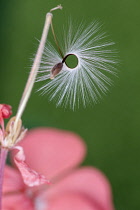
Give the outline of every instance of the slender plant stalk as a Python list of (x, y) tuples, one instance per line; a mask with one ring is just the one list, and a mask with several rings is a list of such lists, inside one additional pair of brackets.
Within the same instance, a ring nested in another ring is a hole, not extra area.
[(35, 57), (33, 65), (31, 69), (30, 74), (23, 93), (18, 109), (16, 116), (16, 119), (14, 125), (14, 129), (16, 130), (19, 119), (20, 119), (25, 108), (29, 98), (35, 81), (38, 71), (38, 70), (40, 66), (41, 59), (44, 49), (48, 34), (51, 22), (52, 22), (52, 18), (53, 16), (51, 12), (58, 9), (62, 9), (62, 7), (63, 6), (59, 5), (58, 6), (52, 9), (51, 9), (49, 13), (47, 13), (44, 27), (40, 43)]
[(7, 156), (8, 152), (8, 150), (4, 148), (1, 148), (0, 155), (0, 210), (2, 209), (2, 189), (3, 183), (4, 169)]
[(21, 117), (26, 105), (31, 93), (36, 77), (40, 64), (42, 55), (44, 48), (45, 44), (49, 29), (52, 18), (52, 14), (47, 12), (46, 19), (42, 35), (38, 50), (37, 51), (32, 68), (31, 69), (29, 77), (24, 90), (19, 106), (16, 117), (15, 124), (15, 128), (17, 125), (18, 121)]

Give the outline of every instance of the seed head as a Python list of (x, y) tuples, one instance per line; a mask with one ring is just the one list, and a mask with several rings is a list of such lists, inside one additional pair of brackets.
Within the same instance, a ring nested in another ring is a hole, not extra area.
[[(91, 23), (86, 29), (83, 23), (76, 27), (76, 32), (74, 29), (74, 22), (69, 22), (68, 30), (64, 29), (64, 36), (61, 36), (63, 41), (60, 42), (60, 47), (64, 56), (63, 58), (56, 49), (49, 43), (47, 45), (44, 52), (39, 72), (37, 81), (45, 81), (45, 84), (38, 90), (42, 90), (44, 94), (48, 94), (50, 100), (55, 100), (57, 107), (61, 105), (65, 107), (69, 106), (70, 108), (75, 109), (76, 106), (82, 106), (86, 107), (87, 105), (97, 103), (102, 96), (102, 95), (107, 93), (109, 89), (109, 86), (113, 84), (112, 77), (111, 75), (116, 75), (117, 53), (113, 48), (114, 42), (109, 40), (107, 34), (103, 32), (102, 28), (99, 23), (95, 22)], [(78, 63), (74, 68), (70, 68), (67, 64), (67, 59), (69, 55), (73, 55), (77, 57)], [(53, 80), (49, 80), (49, 78), (53, 78)]]

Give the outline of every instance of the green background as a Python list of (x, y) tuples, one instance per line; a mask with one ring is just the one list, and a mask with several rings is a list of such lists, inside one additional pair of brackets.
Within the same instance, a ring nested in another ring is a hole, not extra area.
[(140, 1), (136, 0), (85, 0), (63, 0), (59, 1), (37, 0), (14, 0), (10, 1), (0, 0), (0, 84), (0, 102), (3, 103), (11, 104), (15, 114), (26, 81), (28, 76), (32, 58), (37, 48), (38, 44), (35, 38), (40, 39), (44, 22), (45, 14), (51, 8), (61, 3), (63, 6), (63, 11), (55, 11), (54, 16), (54, 22), (56, 30), (60, 30), (60, 25), (64, 25), (70, 17), (77, 20), (86, 20), (87, 23), (96, 19), (100, 20), (104, 23), (107, 30), (111, 35), (112, 39), (116, 42), (116, 48), (118, 49), (121, 62), (118, 69), (119, 73), (119, 77), (115, 82), (115, 87), (110, 88), (110, 93), (98, 104), (91, 108), (77, 110), (76, 112), (69, 110), (64, 110), (61, 108), (56, 108), (54, 103), (49, 103), (47, 97), (39, 95), (36, 91), (39, 84), (35, 84), (30, 100), (22, 118), (25, 126), (29, 128), (33, 127), (42, 126), (54, 127), (73, 131), (79, 134), (87, 142), (88, 152), (84, 164), (88, 165), (92, 165), (102, 170), (110, 180), (112, 186), (115, 206), (117, 210), (140, 210), (140, 140), (139, 136), (140, 124), (140, 99), (139, 95), (140, 85), (140, 60), (139, 56), (140, 22)]

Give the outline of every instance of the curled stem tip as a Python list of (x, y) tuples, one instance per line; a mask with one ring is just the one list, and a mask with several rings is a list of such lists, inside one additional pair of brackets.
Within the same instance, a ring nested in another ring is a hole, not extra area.
[(62, 9), (63, 7), (61, 5), (61, 4), (51, 9), (50, 12), (51, 12), (58, 9)]

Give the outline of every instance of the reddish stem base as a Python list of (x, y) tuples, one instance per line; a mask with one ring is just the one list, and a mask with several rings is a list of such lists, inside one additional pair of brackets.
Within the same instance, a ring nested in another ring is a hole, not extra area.
[(2, 189), (3, 183), (4, 169), (7, 156), (8, 152), (8, 150), (3, 148), (1, 148), (0, 153), (0, 210), (2, 209)]

